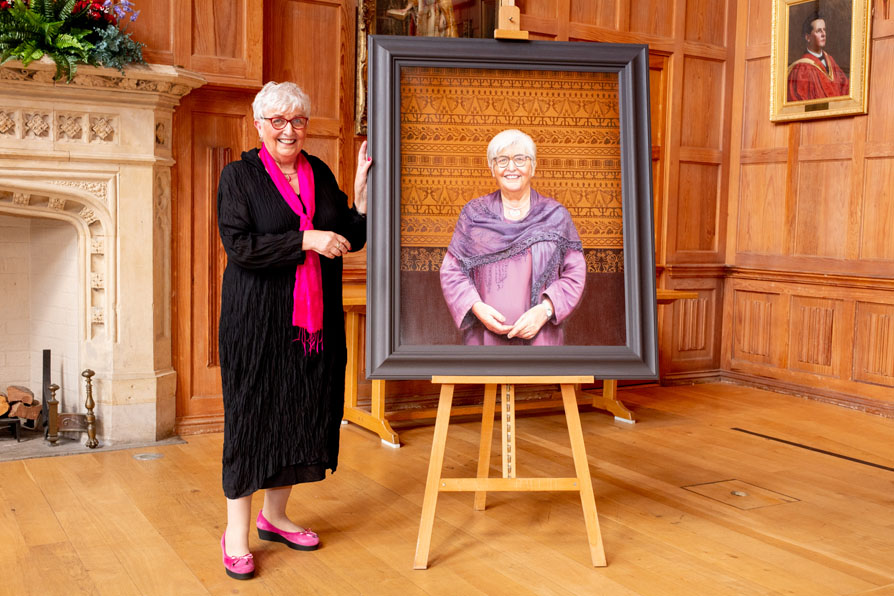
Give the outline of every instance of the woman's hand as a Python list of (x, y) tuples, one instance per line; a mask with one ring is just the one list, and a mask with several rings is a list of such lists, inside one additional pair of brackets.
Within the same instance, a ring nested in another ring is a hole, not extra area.
[(367, 177), (368, 171), (372, 163), (371, 157), (367, 156), (367, 141), (363, 141), (358, 152), (358, 161), (354, 185), (354, 205), (357, 211), (362, 214), (366, 214), (367, 210)]
[(346, 238), (334, 232), (318, 230), (305, 230), (303, 236), (302, 249), (306, 251), (312, 250), (328, 258), (333, 258), (340, 257), (347, 253), (351, 248), (350, 244)]
[(511, 338), (518, 337), (524, 339), (532, 339), (549, 319), (547, 315), (547, 307), (542, 303), (536, 305), (521, 315), (514, 325), (507, 334), (507, 338)]
[(477, 317), (486, 328), (492, 332), (501, 335), (505, 335), (512, 327), (505, 324), (505, 316), (495, 309), (482, 301), (474, 303), (471, 309), (473, 314)]

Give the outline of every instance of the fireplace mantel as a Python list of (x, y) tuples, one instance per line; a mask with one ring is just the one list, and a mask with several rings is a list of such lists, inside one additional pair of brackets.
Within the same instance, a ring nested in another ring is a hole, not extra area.
[(94, 391), (100, 438), (109, 443), (145, 442), (163, 438), (173, 433), (175, 410), (175, 377), (171, 357), (171, 216), (172, 116), (180, 98), (206, 82), (199, 75), (176, 67), (161, 65), (133, 66), (122, 73), (113, 69), (80, 66), (72, 82), (54, 81), (55, 64), (46, 59), (25, 66), (14, 61), (0, 66), (0, 214), (54, 219), (69, 222), (78, 234), (80, 367), (95, 370)]

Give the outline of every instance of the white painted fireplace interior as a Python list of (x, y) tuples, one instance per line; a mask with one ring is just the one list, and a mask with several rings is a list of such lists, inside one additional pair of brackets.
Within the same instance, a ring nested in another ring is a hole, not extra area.
[(75, 228), (67, 222), (44, 218), (0, 216), (0, 338), (0, 391), (13, 384), (28, 387), (40, 400), (43, 380), (43, 349), (51, 350), (50, 380), (61, 388), (56, 393), (60, 412), (83, 412), (84, 395), (79, 353), (83, 330), (78, 328), (79, 298), (79, 281), (78, 236)]

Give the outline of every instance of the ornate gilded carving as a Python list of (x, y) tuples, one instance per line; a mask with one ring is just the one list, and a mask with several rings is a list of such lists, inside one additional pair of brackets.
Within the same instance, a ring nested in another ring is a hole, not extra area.
[(99, 306), (93, 306), (91, 312), (91, 323), (95, 325), (100, 325), (104, 324), (104, 309)]
[(90, 279), (90, 287), (93, 289), (104, 289), (104, 277), (102, 273), (98, 272), (92, 272)]
[(48, 203), (49, 208), (60, 211), (64, 210), (66, 203), (66, 199), (59, 197), (50, 197)]
[(26, 193), (13, 193), (13, 204), (19, 206), (25, 206), (29, 205), (31, 196)]

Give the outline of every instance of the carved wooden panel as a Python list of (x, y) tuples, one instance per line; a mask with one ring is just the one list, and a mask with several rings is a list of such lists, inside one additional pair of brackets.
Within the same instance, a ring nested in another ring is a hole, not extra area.
[[(822, 145), (846, 145), (846, 156), (850, 157), (851, 146), (854, 140), (854, 126), (855, 118), (832, 118), (806, 121), (801, 124), (800, 135), (800, 157), (809, 156), (810, 150)], [(817, 149), (817, 151), (829, 151), (826, 149)]]
[(799, 170), (797, 201), (795, 208), (795, 226), (794, 253), (798, 255), (843, 258), (846, 253), (846, 244), (848, 217), (848, 200), (851, 190), (851, 161), (821, 161), (801, 163)]
[[(209, 269), (208, 282), (211, 290), (206, 296), (205, 310), (208, 314), (206, 325), (207, 332), (209, 336), (206, 348), (206, 367), (220, 367), (218, 338), (220, 311), (220, 295), (221, 283), (227, 260), (226, 254), (221, 243), (215, 240), (213, 232), (218, 229), (218, 222), (216, 204), (215, 200), (214, 208), (205, 210), (205, 215), (209, 220), (206, 229), (208, 233), (204, 238), (207, 251), (206, 257)], [(206, 148), (208, 168), (207, 173), (210, 196), (216, 198), (218, 189), (218, 183), (222, 170), (229, 162), (234, 161), (235, 157), (232, 147), (215, 147), (211, 146)]]
[(678, 251), (717, 251), (717, 202), (719, 197), (720, 169), (719, 165), (680, 162), (680, 186), (678, 195), (676, 217), (676, 247)]
[(261, 83), (263, 24), (263, 0), (232, 0), (225, 2), (210, 0), (194, 0), (178, 3), (177, 40), (177, 57), (180, 64), (200, 72), (212, 83), (241, 86), (255, 86)]
[(615, 0), (572, 0), (570, 8), (570, 21), (576, 23), (591, 25), (608, 28), (613, 28), (615, 24), (619, 2)]
[(856, 306), (856, 319), (854, 349), (854, 380), (894, 387), (894, 305), (858, 302)]
[(870, 143), (885, 143), (890, 144), (894, 138), (894, 107), (890, 104), (891, 91), (894, 87), (894, 36), (881, 39), (877, 39), (873, 42), (870, 68), (871, 74), (869, 81), (869, 110), (868, 114), (867, 139)]
[(726, 29), (726, 18), (727, 4), (713, 0), (688, 0), (686, 4), (685, 27), (684, 35), (686, 40), (706, 43), (720, 46), (725, 45)]
[(762, 58), (747, 61), (745, 67), (745, 78), (744, 87), (749, 90), (742, 99), (743, 118), (742, 131), (742, 141), (741, 145), (743, 150), (756, 149), (786, 148), (788, 141), (788, 134), (789, 126), (775, 124), (769, 120), (768, 103), (770, 75), (770, 62), (768, 58)]
[(745, 25), (746, 44), (749, 46), (769, 45), (771, 41), (772, 27), (768, 25), (772, 22), (772, 4), (773, 0), (748, 0), (747, 19)]
[(785, 247), (785, 193), (786, 171), (785, 164), (746, 164), (741, 167), (738, 206), (739, 212), (748, 216), (739, 217), (736, 238), (737, 250), (741, 252), (752, 252), (768, 254), (782, 254)]
[(516, 4), (519, 8), (522, 14), (535, 17), (556, 19), (557, 15), (557, 4), (560, 0), (517, 0)]
[(789, 365), (791, 369), (833, 376), (840, 376), (839, 358), (844, 347), (835, 341), (840, 334), (840, 328), (843, 324), (841, 302), (837, 300), (800, 296), (793, 296), (791, 300), (790, 343)]
[(253, 92), (200, 89), (187, 96), (175, 115), (175, 142), (174, 147), (176, 187), (174, 218), (174, 361), (177, 372), (177, 433), (216, 429), (222, 419), (222, 408), (217, 336), (221, 279), (227, 259), (219, 238), (216, 219), (217, 188), (220, 172), (226, 163), (239, 158), (242, 151), (255, 146), (257, 134), (252, 124), (250, 109)]
[(716, 149), (720, 150), (723, 130), (724, 62), (687, 57), (684, 62), (683, 89), (683, 110), (685, 122), (681, 132), (681, 146)]
[(720, 279), (713, 277), (680, 278), (670, 277), (667, 286), (677, 290), (698, 292), (698, 299), (675, 300), (670, 304), (659, 307), (660, 365), (665, 375), (676, 372), (706, 370), (718, 367), (719, 361), (719, 324), (722, 317), (720, 300), (722, 283)]
[(329, 165), (343, 189), (350, 193), (353, 147), (348, 132), (352, 127), (351, 116), (353, 109), (353, 18), (347, 14), (344, 0), (268, 0), (265, 6), (266, 21), (269, 25), (264, 45), (265, 59), (264, 70), (265, 80), (292, 81), (301, 86), (311, 98), (311, 110), (306, 149), (321, 158)]
[(140, 0), (136, 8), (141, 10), (137, 20), (129, 24), (127, 31), (131, 33), (132, 39), (146, 44), (143, 53), (144, 58), (148, 63), (169, 64), (177, 64), (175, 54), (175, 29), (174, 21), (177, 14), (177, 6), (180, 2), (176, 0)]
[(673, 33), (674, 8), (680, 4), (663, 0), (638, 0), (630, 2), (629, 25), (629, 31), (671, 37)]
[(708, 298), (679, 300), (675, 305), (676, 326), (674, 332), (677, 352), (704, 351), (710, 340), (706, 335), (708, 311), (710, 304)]
[(894, 230), (894, 157), (880, 159), (867, 159), (864, 166), (865, 178), (863, 198), (862, 226), (860, 240), (860, 259), (883, 259), (894, 260), (894, 242), (892, 242), (892, 230)]
[(778, 350), (773, 339), (784, 335), (783, 329), (774, 324), (780, 317), (781, 298), (779, 294), (735, 290), (733, 305), (734, 326), (733, 333), (733, 358), (749, 361), (777, 365), (776, 354)]

